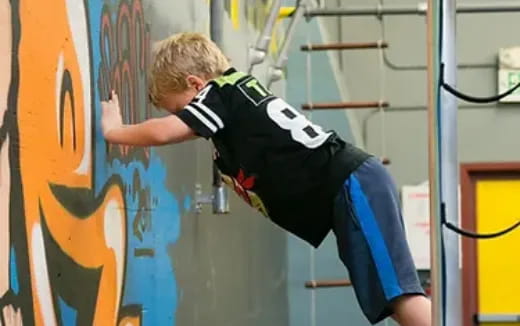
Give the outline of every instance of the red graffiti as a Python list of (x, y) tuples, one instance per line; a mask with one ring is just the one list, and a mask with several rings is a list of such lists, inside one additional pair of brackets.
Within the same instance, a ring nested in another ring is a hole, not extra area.
[[(146, 67), (148, 63), (148, 50), (150, 46), (150, 33), (144, 21), (142, 2), (135, 0), (130, 2), (122, 1), (119, 6), (116, 17), (116, 25), (113, 27), (113, 13), (108, 5), (104, 5), (101, 21), (101, 35), (100, 44), (101, 54), (100, 73), (98, 82), (99, 92), (102, 99), (107, 99), (113, 88), (120, 95), (122, 115), (125, 123), (130, 124), (145, 120), (151, 116), (151, 106), (146, 95)], [(149, 157), (149, 149), (119, 145), (115, 146), (110, 145), (108, 149), (109, 159), (117, 158), (127, 161), (138, 159), (147, 161)]]

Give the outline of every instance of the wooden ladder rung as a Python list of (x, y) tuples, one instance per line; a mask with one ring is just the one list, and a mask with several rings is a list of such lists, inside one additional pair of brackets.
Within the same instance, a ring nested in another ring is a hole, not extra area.
[(372, 102), (328, 102), (307, 104), (303, 104), (302, 107), (303, 110), (327, 109), (356, 109), (377, 108), (383, 107), (385, 108), (389, 106), (389, 103), (384, 101), (380, 102), (381, 101), (376, 101)]
[(357, 43), (335, 43), (321, 44), (317, 44), (301, 45), (301, 51), (314, 51), (335, 50), (348, 50), (369, 49), (373, 49), (388, 48), (388, 42), (359, 42)]
[(346, 280), (323, 280), (321, 281), (317, 280), (309, 281), (305, 282), (305, 288), (315, 289), (316, 288), (322, 288), (343, 287), (349, 287), (353, 284), (349, 281), (351, 280), (344, 279)]

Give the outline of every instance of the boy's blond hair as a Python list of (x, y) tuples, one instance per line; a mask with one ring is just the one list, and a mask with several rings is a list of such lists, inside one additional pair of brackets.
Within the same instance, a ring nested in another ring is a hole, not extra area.
[(216, 44), (204, 35), (199, 33), (179, 33), (156, 43), (153, 54), (154, 56), (149, 75), (149, 97), (153, 104), (157, 106), (168, 92), (176, 92), (183, 91), (189, 87), (186, 78), (190, 75), (194, 75), (209, 80), (217, 77), (223, 74), (230, 66), (229, 61)]

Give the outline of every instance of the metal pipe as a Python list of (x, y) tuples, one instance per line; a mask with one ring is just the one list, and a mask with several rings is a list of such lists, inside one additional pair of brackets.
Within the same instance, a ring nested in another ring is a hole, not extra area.
[(348, 8), (334, 8), (316, 9), (310, 10), (306, 13), (306, 17), (310, 18), (320, 16), (318, 17), (337, 16), (372, 16), (395, 15), (410, 15), (415, 14), (424, 15), (426, 10), (426, 9), (419, 6), (413, 7), (408, 6), (404, 6), (382, 7), (370, 7), (352, 6)]
[(380, 111), (379, 109), (375, 109), (373, 110), (372, 110), (366, 115), (362, 121), (362, 131), (363, 145), (364, 143), (367, 147), (368, 145), (368, 124), (369, 120), (377, 114), (381, 112)]
[(346, 50), (369, 49), (379, 49), (388, 47), (388, 43), (378, 41), (380, 42), (369, 42), (347, 43), (339, 43), (317, 44), (303, 45), (300, 47), (301, 51), (312, 51), (335, 50)]
[(279, 55), (274, 65), (270, 67), (268, 75), (267, 88), (270, 89), (272, 83), (281, 79), (283, 75), (283, 70), (288, 60), (288, 55), (289, 47), (291, 43), (292, 39), (299, 21), (303, 16), (306, 9), (307, 4), (303, 4), (306, 0), (300, 0), (294, 14), (293, 15), (287, 30), (285, 39), (281, 48), (279, 52)]
[(255, 65), (262, 63), (265, 59), (271, 40), (274, 27), (278, 18), (281, 6), (281, 0), (273, 0), (270, 12), (266, 22), (264, 28), (257, 41), (256, 46), (250, 49), (249, 58), (250, 63), (248, 72), (251, 73), (254, 66)]
[[(229, 204), (227, 188), (223, 184), (220, 172), (214, 162), (212, 168), (213, 175), (212, 180), (213, 189), (212, 204), (214, 214), (224, 214), (229, 213)], [(224, 12), (223, 1), (211, 1), (210, 6), (210, 36), (213, 42), (222, 49), (223, 44), (222, 40), (223, 30), (223, 22)]]
[(305, 288), (315, 289), (316, 288), (322, 288), (341, 287), (348, 287), (352, 286), (352, 283), (348, 280), (327, 280), (321, 281), (311, 280), (313, 281), (309, 281), (305, 282)]
[[(403, 112), (410, 112), (427, 111), (426, 103), (422, 105), (394, 105), (390, 106), (385, 110), (386, 114), (392, 113)], [(369, 134), (368, 125), (370, 121), (380, 111), (376, 109), (367, 114), (362, 121), (361, 126), (362, 139), (364, 144), (368, 144)], [(487, 109), (497, 109), (498, 106), (495, 104), (475, 105), (467, 104), (463, 104), (458, 106), (458, 110), (464, 110)], [(385, 163), (383, 158), (382, 160), (383, 164)]]
[[(421, 104), (419, 105), (393, 105), (387, 108), (386, 112), (389, 113), (403, 112), (424, 111), (428, 110), (426, 104)], [(484, 104), (480, 105), (476, 104), (463, 104), (458, 106), (458, 111), (465, 110), (488, 109), (496, 109), (501, 107), (501, 105), (493, 104)], [(507, 107), (507, 104), (503, 104), (502, 107)]]
[(441, 246), (440, 205), (439, 164), (439, 153), (438, 149), (439, 145), (438, 133), (439, 131), (437, 118), (438, 114), (439, 70), (440, 56), (438, 50), (440, 46), (439, 30), (440, 18), (440, 3), (444, 0), (428, 0), (427, 23), (427, 78), (428, 82), (427, 86), (428, 108), (428, 149), (429, 155), (428, 160), (430, 204), (430, 260), (432, 299), (432, 325), (441, 326), (445, 326), (444, 315), (444, 302), (442, 292), (443, 276), (439, 265), (441, 256), (440, 250)]
[[(357, 6), (352, 6), (348, 8), (337, 8), (315, 9), (310, 10), (305, 13), (305, 16), (309, 18), (315, 17), (340, 16), (379, 16), (412, 15), (426, 15), (428, 4), (423, 2), (415, 6), (400, 5), (392, 6), (367, 7)], [(456, 13), (468, 14), (481, 13), (492, 13), (515, 12), (520, 12), (520, 4), (510, 2), (512, 3), (492, 4), (460, 4), (456, 9)]]
[[(427, 69), (427, 65), (413, 65), (398, 63), (393, 62), (389, 57), (387, 51), (383, 51), (383, 57), (385, 64), (385, 66), (392, 70), (397, 71), (423, 71)], [(457, 68), (460, 69), (498, 69), (498, 64), (494, 62), (485, 62), (477, 63), (479, 62), (472, 63), (468, 62), (458, 63)]]
[(277, 20), (280, 11), (281, 5), (281, 0), (273, 0), (268, 18), (264, 27), (264, 29), (257, 42), (257, 49), (266, 51), (270, 44), (273, 30)]
[(217, 46), (221, 46), (222, 44), (223, 23), (224, 9), (222, 5), (222, 1), (212, 1), (210, 5), (210, 37)]
[(323, 103), (303, 104), (302, 107), (303, 110), (327, 109), (357, 109), (378, 108), (382, 107), (385, 108), (389, 106), (389, 102), (372, 101), (374, 102), (345, 102)]
[(520, 322), (520, 315), (518, 314), (478, 314), (476, 317), (476, 321), (479, 323), (516, 323)]
[[(386, 67), (395, 71), (418, 71), (427, 69), (426, 64), (407, 64), (397, 63), (392, 60), (389, 55), (386, 49), (383, 52), (383, 57)], [(457, 65), (457, 69), (497, 69), (499, 65), (495, 62), (477, 62), (473, 63), (469, 62), (462, 62)], [(380, 18), (382, 30), (381, 29), (382, 35), (381, 40), (388, 41), (387, 36), (386, 29), (386, 25), (383, 17), (378, 17)], [(342, 20), (340, 18), (339, 23), (341, 24)]]
[[(459, 239), (459, 235), (453, 232), (442, 233), (444, 225), (442, 221), (450, 222), (454, 226), (459, 226), (459, 190), (458, 126), (458, 99), (444, 89), (438, 91), (440, 95), (437, 111), (439, 131), (437, 135), (440, 146), (439, 150), (440, 204), (440, 216), (436, 216), (436, 227), (440, 227), (440, 231), (437, 252), (442, 255), (438, 257), (439, 263), (437, 272), (443, 273), (443, 292), (438, 292), (438, 295), (442, 293), (445, 307), (445, 326), (462, 326), (462, 312), (461, 271), (459, 265)], [(456, 0), (443, 0), (441, 8), (442, 17), (439, 27), (441, 35), (440, 45), (436, 52), (441, 52), (440, 60), (444, 65), (444, 82), (456, 89), (457, 81), (457, 60), (456, 56), (457, 48)]]

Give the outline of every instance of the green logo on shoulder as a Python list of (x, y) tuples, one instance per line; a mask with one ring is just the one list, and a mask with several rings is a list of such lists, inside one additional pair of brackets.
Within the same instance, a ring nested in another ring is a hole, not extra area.
[(246, 74), (242, 72), (235, 72), (230, 75), (225, 76), (221, 76), (213, 80), (218, 84), (219, 87), (223, 87), (224, 85), (228, 84), (232, 86), (236, 84), (240, 79), (246, 76)]

